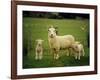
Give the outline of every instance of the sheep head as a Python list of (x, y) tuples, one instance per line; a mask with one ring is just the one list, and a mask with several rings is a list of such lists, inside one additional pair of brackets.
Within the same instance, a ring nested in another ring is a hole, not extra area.
[(54, 27), (52, 24), (48, 29), (48, 36), (51, 38), (53, 38), (58, 34), (57, 27)]
[(44, 40), (40, 39), (37, 39), (36, 41), (38, 46), (42, 46), (42, 44)]

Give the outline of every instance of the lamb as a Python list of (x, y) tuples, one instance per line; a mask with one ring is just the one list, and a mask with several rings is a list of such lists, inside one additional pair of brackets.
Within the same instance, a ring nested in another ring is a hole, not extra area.
[(73, 50), (75, 53), (75, 59), (81, 60), (80, 59), (81, 54), (83, 57), (85, 54), (83, 46), (80, 42), (77, 41), (73, 44), (72, 45)]
[(37, 60), (41, 60), (43, 57), (43, 41), (45, 41), (41, 39), (37, 39), (36, 42), (37, 42), (35, 50), (36, 54), (35, 55), (35, 59)]
[[(50, 48), (51, 49), (54, 56), (54, 59), (59, 59), (59, 53), (60, 49), (69, 49), (71, 46), (75, 41), (74, 37), (71, 35), (58, 36), (56, 32), (58, 31), (52, 26), (48, 29), (48, 40)], [(69, 53), (66, 54), (69, 55)]]

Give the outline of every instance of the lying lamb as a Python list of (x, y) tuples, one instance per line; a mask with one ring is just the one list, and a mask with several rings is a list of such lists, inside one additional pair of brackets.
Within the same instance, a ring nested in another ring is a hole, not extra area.
[(72, 48), (75, 53), (75, 59), (76, 59), (80, 60), (80, 56), (84, 56), (85, 54), (83, 46), (80, 42), (74, 42), (76, 43), (72, 44)]
[(35, 58), (37, 61), (39, 59), (40, 61), (43, 57), (43, 41), (45, 40), (39, 39), (35, 41), (37, 42), (35, 50), (36, 51)]
[[(66, 49), (70, 48), (72, 44), (73, 44), (75, 40), (73, 36), (71, 35), (58, 36), (57, 34), (57, 30), (52, 26), (48, 29), (48, 39), (50, 48), (53, 52), (54, 56), (54, 59), (58, 59), (59, 57), (59, 50), (62, 49)], [(69, 54), (69, 53), (68, 52), (68, 54)]]

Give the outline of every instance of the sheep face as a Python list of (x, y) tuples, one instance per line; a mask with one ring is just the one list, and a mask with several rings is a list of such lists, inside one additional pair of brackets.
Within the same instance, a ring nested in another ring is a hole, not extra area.
[(76, 51), (78, 52), (79, 50), (79, 44), (80, 46), (79, 42), (74, 42), (76, 43), (72, 44), (72, 48)]
[(56, 32), (57, 32), (55, 28), (52, 27), (48, 29), (48, 35), (50, 38), (54, 38), (56, 36)]
[(37, 46), (42, 46), (42, 44), (44, 40), (39, 39), (35, 41), (37, 41)]

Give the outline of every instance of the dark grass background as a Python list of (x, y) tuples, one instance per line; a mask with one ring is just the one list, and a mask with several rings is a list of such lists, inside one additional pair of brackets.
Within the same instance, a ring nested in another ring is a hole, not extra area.
[[(89, 65), (89, 48), (88, 43), (89, 31), (89, 15), (87, 14), (71, 14), (63, 13), (65, 14), (57, 13), (49, 13), (36, 12), (24, 11), (23, 14), (23, 68), (37, 68), (54, 67), (75, 66), (82, 66)], [(52, 25), (56, 27), (58, 27), (58, 35), (63, 35), (70, 34), (74, 36), (76, 40), (81, 42), (83, 44), (85, 52), (85, 56), (80, 58), (82, 59), (80, 60), (75, 60), (74, 56), (67, 56), (67, 51), (63, 50), (62, 49), (59, 53), (60, 57), (58, 60), (54, 60), (53, 58), (53, 54), (50, 53), (50, 51), (48, 43), (48, 28), (51, 24)], [(36, 44), (35, 40), (40, 38), (44, 40), (43, 47), (44, 47), (43, 58), (42, 60), (35, 60), (35, 48)], [(85, 30), (82, 30), (81, 27), (85, 27)], [(42, 16), (39, 15), (42, 14)], [(56, 15), (56, 16), (53, 15), (57, 14)], [(48, 14), (48, 17), (47, 15)]]

